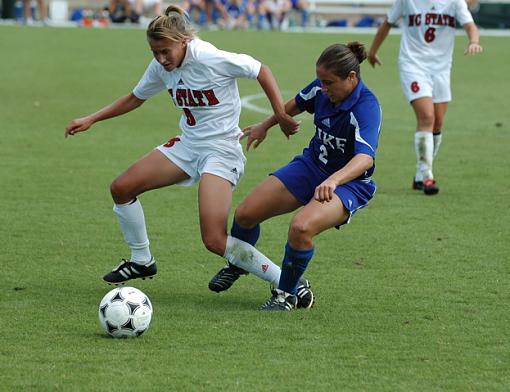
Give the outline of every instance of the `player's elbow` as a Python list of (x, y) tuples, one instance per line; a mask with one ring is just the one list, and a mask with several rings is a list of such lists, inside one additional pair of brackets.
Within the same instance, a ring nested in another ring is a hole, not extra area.
[(364, 172), (370, 169), (374, 166), (374, 158), (371, 156), (367, 154), (358, 154), (361, 168), (362, 168), (363, 173)]
[(130, 106), (134, 109), (137, 108), (143, 104), (146, 101), (139, 98), (131, 92), (127, 97), (127, 101), (128, 101)]

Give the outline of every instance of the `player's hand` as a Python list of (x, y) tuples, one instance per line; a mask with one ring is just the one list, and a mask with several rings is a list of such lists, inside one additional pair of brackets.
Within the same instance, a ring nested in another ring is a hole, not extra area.
[(367, 58), (367, 59), (371, 66), (375, 68), (375, 66), (376, 64), (380, 66), (382, 66), (382, 62), (376, 53), (369, 52)]
[(315, 188), (314, 199), (322, 203), (324, 202), (328, 202), (332, 200), (334, 193), (335, 190), (337, 186), (336, 182), (331, 179), (328, 178)]
[(464, 52), (465, 55), (471, 55), (484, 52), (483, 51), (483, 48), (477, 43), (469, 43), (467, 47)]
[(275, 117), (279, 124), (281, 130), (287, 138), (295, 134), (299, 131), (300, 122), (298, 122), (291, 116), (286, 113), (285, 113), (281, 115), (275, 115)]
[(87, 130), (92, 126), (93, 122), (89, 117), (82, 117), (84, 118), (73, 119), (65, 129), (65, 137), (72, 136), (76, 134), (77, 133), (82, 132)]
[(243, 134), (240, 139), (241, 140), (247, 137), (247, 150), (248, 152), (252, 144), (255, 150), (259, 145), (264, 140), (267, 135), (268, 128), (267, 128), (261, 123), (256, 123), (258, 124), (251, 125), (243, 129)]

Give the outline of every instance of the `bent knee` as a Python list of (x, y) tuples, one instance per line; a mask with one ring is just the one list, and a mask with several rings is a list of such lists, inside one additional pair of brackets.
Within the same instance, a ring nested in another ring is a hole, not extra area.
[(242, 205), (238, 206), (235, 212), (235, 219), (238, 225), (244, 228), (251, 228), (255, 226), (255, 225), (259, 223), (256, 218), (253, 209), (245, 204), (240, 204)]
[(110, 192), (113, 199), (116, 203), (121, 204), (129, 202), (137, 196), (130, 188), (127, 182), (123, 181), (121, 177), (118, 177), (111, 183), (110, 188)]
[(289, 242), (296, 244), (311, 244), (314, 233), (312, 228), (309, 222), (296, 216), (292, 221), (290, 225), (289, 232)]
[(223, 235), (202, 235), (202, 239), (203, 243), (207, 250), (220, 256), (223, 256), (225, 253), (226, 242), (227, 238), (226, 233)]

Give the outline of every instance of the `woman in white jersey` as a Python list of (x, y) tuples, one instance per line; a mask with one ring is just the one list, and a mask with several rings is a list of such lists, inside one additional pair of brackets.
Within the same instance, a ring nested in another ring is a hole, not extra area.
[(66, 128), (65, 137), (87, 130), (96, 122), (124, 114), (141, 106), (149, 98), (164, 90), (169, 94), (175, 105), (183, 111), (180, 121), (182, 135), (171, 139), (165, 144), (159, 146), (135, 163), (112, 182), (110, 191), (115, 204), (113, 209), (117, 216), (125, 239), (131, 250), (130, 260), (124, 260), (103, 278), (108, 283), (119, 284), (131, 279), (151, 277), (157, 273), (156, 262), (150, 251), (143, 210), (137, 196), (146, 191), (175, 184), (190, 185), (199, 181), (199, 213), (202, 241), (210, 251), (222, 256), (228, 253), (226, 227), (232, 197), (231, 193), (243, 173), (245, 159), (239, 140), (242, 133), (238, 125), (241, 107), (236, 78), (246, 78), (257, 79), (268, 97), (283, 132), (288, 136), (298, 131), (298, 124), (285, 111), (284, 104), (276, 82), (269, 68), (249, 56), (222, 51), (197, 37), (184, 11), (177, 6), (169, 5), (164, 14), (152, 20), (147, 29), (147, 39), (154, 57), (134, 90), (93, 114), (73, 120)]
[(372, 66), (381, 65), (377, 52), (393, 25), (402, 17), (402, 34), (398, 64), (402, 88), (406, 97), (413, 107), (417, 121), (415, 137), (416, 165), (416, 172), (412, 185), (413, 189), (422, 190), (427, 195), (437, 194), (439, 190), (432, 172), (433, 160), (437, 154), (441, 142), (443, 121), (451, 97), (450, 74), (455, 36), (456, 20), (462, 25), (467, 34), (469, 42), (464, 54), (475, 54), (483, 51), (479, 43), (479, 32), (467, 7), (465, 0), (396, 0), (389, 12), (386, 19), (377, 31), (368, 55), (368, 60)]

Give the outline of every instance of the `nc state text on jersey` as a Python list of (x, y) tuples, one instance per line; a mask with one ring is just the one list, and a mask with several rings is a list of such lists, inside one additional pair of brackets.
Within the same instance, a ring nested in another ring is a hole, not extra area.
[[(436, 26), (447, 26), (455, 28), (455, 18), (451, 15), (435, 13), (425, 13), (424, 23), (425, 25)], [(408, 16), (408, 26), (420, 26), (422, 23), (422, 14), (412, 14)]]
[(213, 90), (202, 90), (180, 89), (175, 90), (175, 96), (174, 98), (173, 90), (169, 88), (168, 92), (173, 99), (176, 106), (181, 107), (191, 107), (214, 106), (220, 103), (216, 96)]

